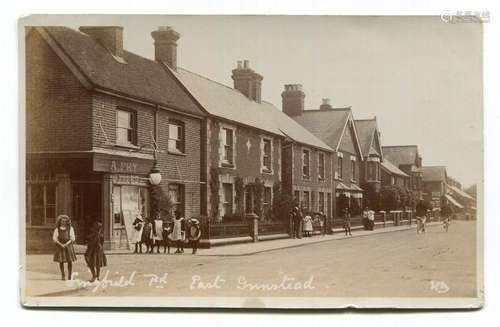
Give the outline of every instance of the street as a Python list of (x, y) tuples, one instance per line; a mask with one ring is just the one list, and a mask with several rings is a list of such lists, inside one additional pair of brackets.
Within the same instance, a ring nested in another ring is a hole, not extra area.
[[(251, 297), (260, 296), (363, 297), (476, 297), (476, 233), (475, 222), (454, 221), (446, 234), (441, 225), (429, 226), (426, 234), (416, 234), (415, 229), (330, 241), (242, 256), (215, 256), (191, 255), (189, 248), (184, 255), (145, 254), (141, 255), (122, 254), (118, 255), (108, 255), (108, 266), (101, 271), (101, 284), (93, 284), (78, 290), (56, 293), (62, 296), (232, 296)], [(47, 274), (55, 279), (59, 278), (59, 270), (51, 255), (27, 255), (27, 271)], [(84, 284), (90, 277), (82, 255), (78, 255), (78, 259), (74, 266), (74, 272), (78, 273), (76, 283)], [(29, 283), (34, 288), (44, 280), (36, 280)]]

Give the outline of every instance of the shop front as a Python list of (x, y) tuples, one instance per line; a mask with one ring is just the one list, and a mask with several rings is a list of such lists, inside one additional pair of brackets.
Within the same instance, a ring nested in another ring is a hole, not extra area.
[(27, 158), (25, 191), (26, 201), (26, 249), (30, 252), (45, 252), (53, 250), (52, 234), (57, 216), (61, 214), (70, 215), (75, 232), (77, 244), (85, 244), (89, 229), (96, 220), (104, 223), (105, 249), (122, 248), (129, 248), (128, 237), (131, 231), (133, 220), (139, 212), (146, 218), (150, 208), (148, 175), (153, 163), (152, 157), (144, 155), (140, 158), (94, 153), (75, 153), (57, 157), (46, 155), (32, 155)]

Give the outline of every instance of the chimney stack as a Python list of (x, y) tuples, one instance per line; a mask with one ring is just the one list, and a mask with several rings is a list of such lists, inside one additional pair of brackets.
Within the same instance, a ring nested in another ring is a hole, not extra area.
[(261, 98), (261, 88), (263, 77), (259, 74), (253, 71), (250, 67), (249, 60), (244, 60), (242, 61), (237, 61), (237, 68), (232, 70), (232, 78), (234, 82), (234, 88), (238, 90), (248, 98), (256, 102), (260, 103), (262, 99)]
[(177, 41), (181, 35), (171, 27), (167, 26), (163, 26), (150, 33), (154, 40), (155, 52), (155, 61), (161, 62), (165, 64), (175, 71), (177, 70)]
[(282, 97), (282, 111), (290, 117), (303, 115), (304, 108), (304, 104), (305, 94), (302, 90), (302, 84), (286, 84), (283, 91), (281, 95)]
[(320, 110), (325, 110), (332, 109), (332, 107), (330, 103), (330, 99), (328, 98), (323, 98), (322, 100), (322, 104), (320, 106)]
[(88, 35), (105, 48), (114, 56), (118, 58), (123, 58), (123, 27), (119, 26), (82, 26), (78, 29), (83, 33)]

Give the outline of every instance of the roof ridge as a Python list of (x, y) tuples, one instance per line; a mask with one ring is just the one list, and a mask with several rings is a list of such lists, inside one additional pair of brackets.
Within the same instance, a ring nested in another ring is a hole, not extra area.
[(354, 119), (355, 122), (368, 121), (376, 121), (376, 119), (374, 118), (368, 119), (369, 118), (365, 119)]
[(385, 145), (381, 147), (393, 147), (391, 148), (398, 147), (418, 147), (418, 145), (391, 145), (387, 146), (389, 145)]
[(307, 109), (303, 110), (303, 113), (325, 112), (334, 111), (347, 111), (352, 109), (352, 107), (351, 106), (348, 106), (344, 107), (340, 107), (325, 109)]

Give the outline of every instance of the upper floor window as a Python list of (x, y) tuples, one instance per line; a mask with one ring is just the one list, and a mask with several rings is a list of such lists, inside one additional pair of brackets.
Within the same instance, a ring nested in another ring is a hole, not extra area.
[(169, 121), (169, 128), (168, 151), (175, 153), (185, 153), (185, 142), (184, 123), (177, 121)]
[(321, 152), (319, 153), (318, 154), (318, 178), (322, 180), (325, 179), (325, 154)]
[(168, 193), (170, 198), (172, 202), (171, 212), (173, 213), (176, 211), (178, 211), (182, 217), (184, 214), (185, 201), (184, 190), (184, 185), (178, 184), (173, 184), (173, 183), (168, 185)]
[(120, 145), (136, 145), (137, 143), (136, 116), (136, 113), (132, 111), (122, 110), (117, 110), (116, 140), (116, 143)]
[(302, 155), (302, 166), (303, 178), (310, 178), (310, 151), (305, 149), (304, 148)]
[(234, 163), (233, 156), (234, 150), (233, 152), (234, 145), (233, 141), (234, 137), (234, 130), (227, 128), (223, 128), (222, 139), (224, 149), (223, 150), (223, 163), (231, 165), (235, 164)]
[(263, 139), (263, 154), (262, 165), (263, 171), (267, 172), (271, 172), (272, 170), (272, 144), (270, 139)]
[(343, 177), (343, 157), (338, 157), (337, 173), (337, 177), (338, 179), (342, 179)]
[(310, 192), (308, 191), (304, 191), (303, 194), (302, 208), (304, 211), (304, 213), (310, 211)]
[(368, 161), (368, 180), (378, 180), (378, 167), (377, 162), (373, 161)]
[(356, 179), (356, 162), (355, 160), (351, 160), (351, 178), (354, 182)]

